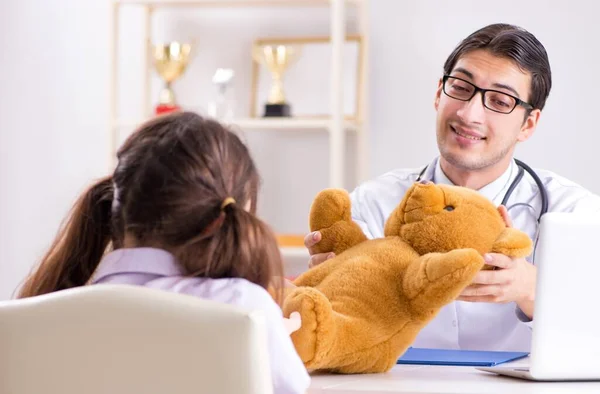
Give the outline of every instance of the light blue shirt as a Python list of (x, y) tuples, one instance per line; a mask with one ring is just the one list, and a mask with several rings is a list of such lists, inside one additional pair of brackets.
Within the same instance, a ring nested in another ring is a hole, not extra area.
[(119, 249), (108, 254), (101, 261), (92, 278), (91, 283), (130, 284), (190, 295), (238, 306), (252, 310), (260, 310), (264, 312), (267, 324), (269, 353), (274, 390), (274, 394), (296, 394), (305, 393), (310, 383), (310, 378), (292, 343), (291, 339), (284, 326), (282, 311), (265, 289), (244, 279), (236, 278), (215, 279), (209, 278), (187, 277), (173, 255), (164, 250), (152, 248), (133, 248), (131, 249)]
[[(455, 349), (513, 351), (530, 351), (532, 322), (527, 322), (514, 303), (500, 304), (456, 301), (444, 307), (436, 317), (420, 332), (412, 346), (419, 347)], [(424, 167), (412, 169), (400, 169), (389, 172), (375, 179), (362, 184), (351, 193), (353, 220), (358, 223), (369, 238), (383, 237), (384, 225), (389, 215), (399, 204), (407, 190), (415, 181)], [(549, 171), (535, 170), (547, 190), (549, 206), (548, 212), (600, 212), (600, 197), (572, 182)], [(541, 209), (541, 200), (538, 188), (534, 180), (526, 173), (515, 188), (506, 205), (514, 227), (526, 232), (533, 240), (537, 241), (538, 219)], [(499, 206), (518, 172), (517, 164), (513, 161), (507, 170), (496, 180), (478, 191)], [(438, 157), (427, 168), (422, 178), (442, 184), (453, 184), (442, 171)], [(532, 255), (527, 258), (532, 263)]]

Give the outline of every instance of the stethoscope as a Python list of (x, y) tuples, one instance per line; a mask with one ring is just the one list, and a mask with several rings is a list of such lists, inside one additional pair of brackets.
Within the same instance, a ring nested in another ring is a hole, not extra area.
[[(542, 181), (532, 168), (523, 162), (517, 159), (514, 159), (518, 167), (518, 174), (510, 185), (500, 205), (506, 205), (513, 192), (523, 178), (525, 171), (530, 175), (535, 182), (539, 190), (541, 201), (541, 208), (539, 216), (537, 218), (538, 225), (543, 215), (547, 213), (548, 209), (548, 198), (547, 191)], [(418, 176), (415, 182), (419, 182), (429, 166), (425, 166)]]
[[(535, 257), (539, 235), (539, 225), (542, 216), (548, 212), (548, 197), (547, 190), (539, 177), (532, 168), (523, 162), (517, 159), (514, 159), (518, 167), (518, 171), (517, 175), (509, 187), (501, 203), (503, 205), (509, 209), (507, 205), (506, 205), (511, 195), (522, 179), (526, 170), (535, 182), (539, 190), (541, 201), (541, 208), (539, 216), (537, 218), (537, 224), (534, 239), (534, 248), (531, 261), (535, 264)], [(419, 174), (416, 181), (419, 182), (429, 166), (425, 166)]]

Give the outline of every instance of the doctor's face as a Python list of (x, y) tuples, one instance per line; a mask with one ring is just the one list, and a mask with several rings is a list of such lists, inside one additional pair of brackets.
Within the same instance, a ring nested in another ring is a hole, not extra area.
[[(509, 113), (497, 112), (483, 105), (482, 92), (478, 92), (467, 102), (446, 95), (460, 96), (473, 89), (472, 85), (484, 89), (492, 89), (528, 102), (530, 94), (531, 78), (530, 74), (521, 70), (518, 65), (508, 58), (498, 57), (484, 50), (475, 50), (464, 55), (458, 60), (450, 75), (460, 79), (450, 79), (446, 83), (446, 94), (443, 90), (443, 80), (440, 81), (436, 94), (435, 105), (437, 112), (436, 126), (438, 147), (443, 158), (452, 166), (465, 170), (477, 170), (489, 168), (499, 163), (508, 164), (517, 143), (527, 140), (533, 133), (539, 117), (540, 110), (532, 110), (530, 114), (528, 109), (519, 104)], [(506, 112), (512, 107), (514, 100), (509, 97), (489, 91), (486, 98), (486, 105), (494, 109)]]

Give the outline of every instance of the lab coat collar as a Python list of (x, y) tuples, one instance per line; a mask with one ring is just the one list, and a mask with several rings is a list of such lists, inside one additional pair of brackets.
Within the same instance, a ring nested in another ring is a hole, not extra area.
[[(508, 168), (502, 175), (492, 182), (479, 189), (478, 192), (498, 205), (500, 204), (511, 183), (515, 178), (518, 172), (516, 164), (513, 159)], [(452, 181), (448, 178), (442, 170), (439, 157), (436, 157), (433, 162), (429, 165), (422, 178), (424, 179), (431, 180), (437, 184), (442, 184), (453, 185)]]

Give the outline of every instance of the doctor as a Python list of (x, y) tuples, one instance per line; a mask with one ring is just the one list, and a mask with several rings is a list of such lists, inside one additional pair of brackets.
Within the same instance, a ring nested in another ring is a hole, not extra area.
[[(459, 185), (477, 190), (498, 205), (503, 205), (506, 224), (523, 230), (536, 241), (539, 217), (543, 212), (542, 195), (548, 211), (587, 212), (600, 211), (600, 198), (582, 187), (549, 171), (538, 170), (534, 172), (540, 182), (539, 186), (531, 174), (522, 170), (513, 157), (516, 145), (529, 139), (535, 130), (551, 88), (551, 71), (545, 48), (532, 34), (518, 27), (504, 24), (493, 24), (474, 32), (459, 44), (446, 60), (435, 94), (437, 141), (440, 155), (427, 165), (412, 169), (397, 169), (363, 184), (352, 192), (352, 216), (369, 238), (383, 237), (384, 223), (412, 183), (421, 178), (438, 183)], [(531, 256), (527, 259), (513, 259), (501, 254), (484, 255), (488, 264), (496, 266), (497, 270), (480, 272), (455, 303), (448, 304), (420, 333), (412, 346), (455, 349), (529, 351), (531, 344), (531, 324), (534, 316), (536, 269)], [(321, 238), (320, 232), (306, 235), (305, 244), (309, 251)], [(311, 254), (309, 266), (320, 264), (334, 254)]]

